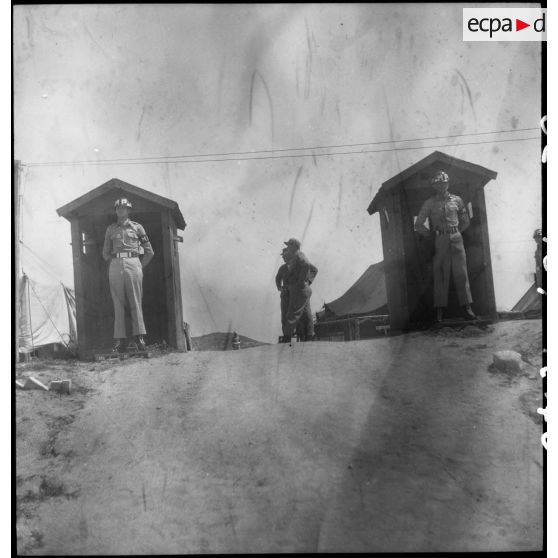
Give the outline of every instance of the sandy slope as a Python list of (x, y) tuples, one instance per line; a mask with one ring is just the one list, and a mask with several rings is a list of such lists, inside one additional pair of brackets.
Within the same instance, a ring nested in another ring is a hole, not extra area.
[[(492, 333), (462, 337), (454, 332), (428, 333), (348, 343), (314, 343), (266, 346), (242, 351), (175, 354), (105, 370), (90, 371), (82, 376), (97, 391), (88, 393), (83, 408), (58, 432), (50, 455), (33, 456), (33, 443), (46, 432), (22, 424), (52, 394), (18, 391), (18, 494), (21, 498), (18, 528), (20, 551), (32, 554), (93, 554), (297, 552), (347, 551), (532, 550), (542, 547), (542, 468), (541, 425), (535, 409), (540, 405), (540, 321), (498, 323)], [(524, 374), (514, 377), (489, 370), (494, 350), (517, 349), (527, 358)], [(43, 488), (32, 487), (42, 478)]]

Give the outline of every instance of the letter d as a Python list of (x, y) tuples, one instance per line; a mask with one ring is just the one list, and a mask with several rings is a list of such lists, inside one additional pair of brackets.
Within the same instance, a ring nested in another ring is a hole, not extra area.
[[(535, 31), (538, 32), (545, 32), (545, 15), (546, 15), (543, 11), (542, 17), (536, 20), (535, 21), (533, 26)], [(538, 26), (540, 21), (542, 25), (541, 29)]]

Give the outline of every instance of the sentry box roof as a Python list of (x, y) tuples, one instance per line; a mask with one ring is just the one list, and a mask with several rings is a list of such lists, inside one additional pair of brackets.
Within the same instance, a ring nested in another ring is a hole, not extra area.
[(112, 179), (61, 207), (57, 211), (58, 215), (71, 221), (80, 215), (89, 213), (90, 209), (107, 213), (114, 213), (114, 201), (119, 197), (128, 197), (133, 205), (133, 211), (137, 212), (146, 203), (170, 210), (173, 218), (178, 229), (183, 230), (187, 227), (177, 202), (133, 185), (116, 178)]

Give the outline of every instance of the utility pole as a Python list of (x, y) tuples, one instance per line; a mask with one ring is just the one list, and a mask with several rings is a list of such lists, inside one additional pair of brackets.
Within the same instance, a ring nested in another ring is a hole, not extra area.
[(19, 304), (19, 283), (21, 275), (20, 250), (21, 225), (20, 220), (20, 179), (21, 163), (18, 159), (13, 161), (13, 179), (14, 213), (13, 217), (14, 221), (14, 244), (15, 266), (15, 337), (15, 362), (17, 363), (19, 359), (19, 333), (20, 317), (19, 313), (20, 309)]

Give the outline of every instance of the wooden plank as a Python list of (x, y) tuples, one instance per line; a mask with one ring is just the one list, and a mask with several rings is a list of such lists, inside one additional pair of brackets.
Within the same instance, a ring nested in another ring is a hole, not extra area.
[(78, 338), (78, 346), (80, 351), (88, 349), (88, 337), (86, 319), (86, 302), (84, 294), (83, 273), (81, 246), (81, 229), (79, 220), (73, 219), (71, 223), (72, 250), (74, 277), (74, 287), (76, 303), (76, 319)]
[(180, 238), (179, 242), (183, 242), (182, 238), (177, 236), (177, 226), (171, 216), (171, 227), (172, 259), (174, 286), (173, 294), (174, 300), (174, 314), (168, 317), (175, 320), (176, 342), (176, 348), (180, 350), (187, 350), (187, 344), (184, 332), (184, 324), (181, 287), (180, 272), (180, 265), (178, 245), (176, 239)]
[(148, 351), (132, 351), (134, 352), (118, 353), (92, 353), (93, 360), (97, 362), (101, 362), (107, 360), (122, 360), (130, 358), (151, 358), (152, 354)]
[(93, 202), (99, 198), (110, 192), (111, 197), (114, 193), (118, 197), (118, 190), (139, 198), (143, 198), (157, 205), (160, 212), (161, 208), (171, 209), (178, 226), (182, 230), (185, 228), (186, 224), (180, 211), (178, 204), (174, 201), (149, 191), (143, 189), (125, 182), (119, 179), (114, 178), (57, 209), (57, 215), (70, 219), (75, 212), (80, 208)]
[(171, 347), (176, 347), (177, 342), (176, 319), (175, 320), (176, 311), (174, 304), (174, 279), (173, 275), (174, 243), (171, 219), (168, 211), (163, 211), (161, 215), (162, 246), (163, 266), (163, 288), (165, 293), (165, 297), (167, 313), (167, 322), (166, 327), (168, 334), (168, 342)]
[(393, 329), (399, 329), (405, 326), (408, 320), (407, 298), (406, 285), (407, 281), (405, 265), (405, 255), (403, 242), (401, 202), (401, 194), (395, 193), (388, 198), (389, 200), (388, 211), (390, 215), (390, 233), (389, 237), (390, 251), (390, 276), (386, 276), (386, 286), (388, 290), (388, 303), (390, 318), (390, 324)]
[(16, 364), (19, 359), (19, 333), (20, 316), (19, 293), (20, 267), (20, 239), (21, 235), (20, 214), (20, 190), (19, 186), (20, 180), (20, 160), (14, 160), (13, 169), (14, 223), (15, 229), (14, 234), (15, 278), (15, 317), (14, 356)]
[(484, 189), (481, 187), (477, 189), (477, 206), (480, 210), (480, 223), (483, 251), (484, 281), (487, 304), (487, 308), (482, 311), (496, 318), (497, 315), (491, 257), (485, 198)]

